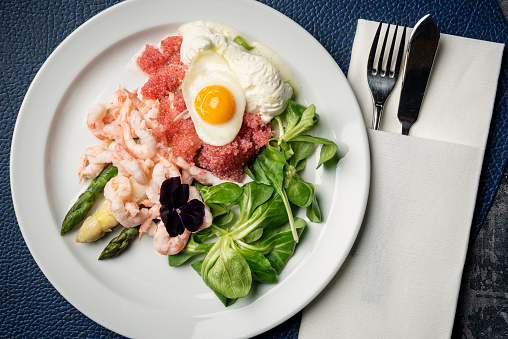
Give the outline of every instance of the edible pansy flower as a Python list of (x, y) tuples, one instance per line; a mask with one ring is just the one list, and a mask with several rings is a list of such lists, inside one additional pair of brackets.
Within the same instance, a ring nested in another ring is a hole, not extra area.
[(197, 232), (202, 225), (205, 212), (205, 207), (203, 202), (197, 199), (193, 199), (189, 201), (189, 185), (181, 184), (180, 177), (172, 177), (164, 181), (161, 186), (160, 197), (160, 215), (163, 222), (170, 237), (175, 237), (183, 233), (185, 229), (191, 232)]

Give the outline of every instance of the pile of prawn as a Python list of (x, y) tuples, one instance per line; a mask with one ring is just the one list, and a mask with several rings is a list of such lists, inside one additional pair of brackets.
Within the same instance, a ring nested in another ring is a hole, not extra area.
[[(176, 237), (170, 237), (159, 215), (160, 201), (160, 188), (164, 180), (173, 177), (179, 177), (182, 183), (189, 184), (189, 200), (196, 199), (202, 200), (198, 190), (190, 184), (195, 180), (206, 185), (213, 185), (224, 182), (211, 173), (179, 158), (173, 158), (170, 146), (158, 141), (153, 132), (158, 126), (159, 100), (143, 100), (137, 96), (137, 90), (132, 92), (119, 88), (115, 93), (113, 101), (109, 104), (94, 104), (89, 110), (87, 116), (87, 125), (93, 135), (102, 141), (102, 145), (89, 146), (81, 155), (78, 173), (80, 182), (85, 178), (95, 178), (111, 162), (118, 170), (118, 175), (108, 182), (104, 190), (104, 197), (111, 202), (112, 214), (123, 227), (132, 227), (140, 225), (139, 237), (146, 233), (152, 237), (155, 249), (162, 255), (175, 254), (181, 251), (185, 246), (191, 234), (188, 230)], [(213, 221), (209, 207), (205, 205), (205, 215), (201, 229), (209, 227)]]

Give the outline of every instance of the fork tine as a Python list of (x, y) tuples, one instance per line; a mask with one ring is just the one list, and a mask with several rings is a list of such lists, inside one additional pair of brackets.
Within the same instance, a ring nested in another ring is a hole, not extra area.
[[(383, 61), (384, 57), (384, 52), (386, 47), (387, 39), (389, 34), (390, 28), (390, 22), (388, 22), (388, 26), (386, 31), (382, 47), (379, 58), (378, 65), (378, 72), (381, 72), (382, 68)], [(384, 72), (380, 73), (383, 75)]]
[(394, 48), (396, 40), (399, 23), (397, 22), (396, 21), (395, 28), (395, 32), (394, 32), (392, 41), (388, 57), (387, 64), (387, 72), (389, 76), (393, 76), (394, 74), (395, 73), (391, 71), (392, 60)]
[(397, 78), (400, 70), (400, 67), (404, 50), (406, 33), (407, 24), (405, 24), (401, 39), (397, 57), (394, 73), (394, 77)]
[(376, 52), (381, 29), (383, 21), (381, 20), (377, 29), (371, 48), (368, 60), (367, 67), (368, 72), (372, 72), (373, 68), (374, 60)]

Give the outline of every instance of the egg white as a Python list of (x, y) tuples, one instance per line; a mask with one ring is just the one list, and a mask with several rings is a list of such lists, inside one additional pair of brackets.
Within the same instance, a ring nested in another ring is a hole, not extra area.
[[(220, 55), (213, 51), (205, 51), (198, 54), (193, 58), (181, 87), (185, 102), (190, 115), (194, 123), (197, 134), (200, 139), (206, 143), (211, 145), (220, 146), (230, 143), (237, 135), (242, 125), (246, 102), (244, 91), (234, 73), (229, 67), (227, 63)], [(221, 85), (228, 89), (233, 95), (235, 102), (235, 110), (233, 116), (228, 122), (221, 124), (211, 124), (203, 120), (197, 112), (194, 106), (194, 102), (197, 95), (203, 88), (211, 85)]]

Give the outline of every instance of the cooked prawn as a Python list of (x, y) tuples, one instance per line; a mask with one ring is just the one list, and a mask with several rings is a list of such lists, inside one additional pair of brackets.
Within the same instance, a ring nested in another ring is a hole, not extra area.
[(146, 113), (143, 109), (139, 111), (144, 115), (144, 119), (148, 128), (152, 129), (152, 130), (158, 127), (159, 125), (157, 118), (159, 112), (160, 106), (159, 100), (156, 100), (146, 105), (145, 107)]
[(133, 104), (135, 105), (135, 109), (139, 111), (148, 128), (153, 129), (158, 128), (159, 124), (157, 120), (157, 116), (159, 112), (160, 104), (159, 100), (147, 99), (143, 101), (137, 97), (137, 90), (130, 92), (125, 90)]
[(132, 189), (130, 180), (126, 177), (122, 175), (118, 175), (112, 178), (106, 185), (104, 189), (104, 195), (107, 200), (112, 201), (118, 197), (124, 201), (129, 201), (131, 197)]
[(114, 148), (117, 153), (122, 159), (119, 163), (124, 170), (137, 181), (140, 185), (146, 185), (147, 183), (146, 171), (147, 169), (143, 167), (141, 163), (136, 160), (126, 149), (125, 143), (120, 142), (116, 142)]
[(128, 178), (122, 175), (118, 175), (111, 179), (106, 185), (104, 189), (104, 195), (111, 203), (111, 208), (113, 215), (117, 220), (121, 224), (125, 227), (133, 227), (142, 224), (147, 218), (149, 214), (146, 208), (140, 208), (136, 203), (132, 201), (132, 189), (130, 181)]
[(139, 237), (140, 239), (142, 235), (147, 232), (150, 227), (154, 224), (153, 220), (159, 217), (160, 209), (161, 205), (159, 204), (154, 204), (148, 211), (148, 215), (146, 219), (141, 225), (139, 231)]
[(217, 185), (226, 181), (219, 178), (214, 175), (210, 172), (204, 169), (198, 167), (185, 161), (182, 157), (178, 157), (176, 163), (181, 169), (182, 167), (182, 172), (187, 171), (189, 175), (195, 179), (202, 184), (207, 185)]
[[(143, 223), (148, 217), (148, 209), (144, 208), (138, 209), (138, 212), (134, 215), (129, 212), (126, 206), (129, 204), (124, 204), (120, 199), (116, 199), (111, 202), (111, 209), (117, 221), (125, 227), (132, 227), (137, 226)], [(130, 203), (131, 206), (133, 203)]]
[(191, 233), (187, 230), (186, 228), (182, 234), (175, 237), (170, 237), (166, 230), (165, 226), (161, 221), (157, 226), (154, 235), (153, 239), (155, 248), (160, 254), (165, 255), (173, 255), (179, 253), (186, 245)]
[(171, 159), (172, 157), (172, 153), (171, 148), (163, 143), (158, 142), (160, 143), (157, 144), (157, 153), (158, 157), (161, 157), (167, 159)]
[(124, 103), (127, 97), (125, 93), (123, 92), (127, 92), (128, 94), (128, 91), (122, 89), (121, 85), (120, 84), (118, 90), (115, 91), (114, 98), (112, 102), (112, 104), (116, 107), (121, 107)]
[(122, 137), (122, 132), (119, 119), (118, 119), (121, 108), (125, 105), (126, 98), (119, 88), (115, 93), (115, 97), (112, 104), (101, 104), (101, 103), (92, 105), (89, 110), (87, 116), (87, 125), (94, 136), (101, 140), (110, 139), (117, 139)]
[(80, 158), (80, 166), (78, 170), (79, 182), (81, 183), (83, 177), (90, 178), (96, 177), (104, 168), (106, 165), (106, 163), (94, 163), (93, 159), (97, 157), (97, 156), (105, 151), (104, 147), (99, 145), (95, 145), (97, 146), (92, 146), (87, 148), (82, 154)]
[(108, 111), (108, 106), (104, 104), (95, 104), (91, 106), (88, 112), (87, 117), (87, 125), (91, 132), (99, 139), (104, 140), (105, 138), (101, 133), (104, 126), (104, 122), (103, 121)]
[(178, 168), (172, 163), (168, 160), (163, 157), (159, 156), (159, 162), (154, 166), (152, 174), (152, 178), (147, 185), (146, 194), (149, 200), (153, 203), (158, 203), (160, 198), (160, 188), (163, 182), (167, 179), (173, 177), (180, 177), (180, 173)]
[[(122, 125), (124, 141), (126, 146), (133, 155), (139, 159), (143, 160), (152, 158), (156, 153), (157, 142), (151, 131), (146, 127), (146, 123), (141, 117), (140, 112), (136, 110), (132, 110), (129, 117), (122, 117)], [(133, 139), (132, 128), (137, 137), (139, 137), (138, 143)]]

